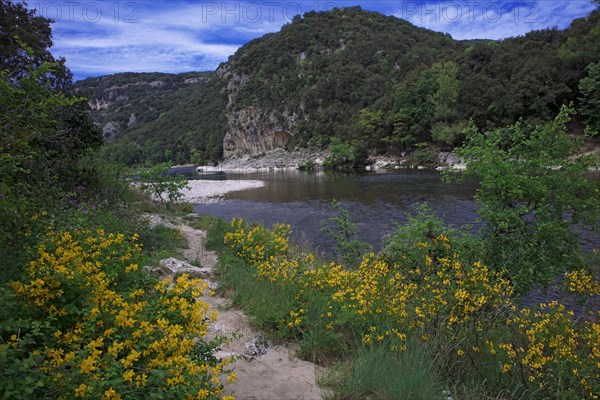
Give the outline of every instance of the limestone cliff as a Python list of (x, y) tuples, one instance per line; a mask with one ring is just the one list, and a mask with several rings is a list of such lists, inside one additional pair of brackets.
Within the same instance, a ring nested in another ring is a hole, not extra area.
[(252, 156), (260, 155), (272, 150), (284, 148), (287, 143), (293, 138), (297, 115), (254, 106), (237, 107), (236, 99), (239, 92), (253, 77), (249, 74), (238, 74), (230, 72), (231, 65), (226, 64), (217, 70), (217, 75), (227, 83), (227, 108), (226, 112), (227, 126), (223, 141), (223, 158), (226, 160), (233, 157)]

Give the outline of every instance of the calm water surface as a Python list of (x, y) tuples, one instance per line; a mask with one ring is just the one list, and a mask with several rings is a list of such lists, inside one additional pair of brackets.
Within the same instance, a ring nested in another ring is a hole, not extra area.
[[(440, 218), (452, 227), (478, 226), (476, 205), (473, 198), (477, 186), (474, 182), (447, 183), (443, 181), (439, 172), (426, 170), (401, 170), (396, 172), (350, 174), (291, 171), (273, 171), (248, 174), (225, 173), (221, 172), (205, 175), (188, 174), (190, 178), (229, 180), (238, 179), (260, 179), (266, 183), (266, 187), (231, 193), (218, 203), (195, 205), (195, 211), (199, 214), (208, 213), (228, 220), (234, 217), (239, 217), (264, 224), (284, 223), (292, 225), (294, 239), (303, 241), (308, 245), (326, 251), (332, 247), (333, 241), (320, 229), (336, 214), (330, 203), (336, 199), (350, 213), (351, 219), (359, 224), (359, 238), (368, 241), (376, 248), (380, 247), (382, 237), (394, 231), (396, 225), (407, 222), (407, 215), (418, 203), (428, 203)], [(600, 247), (600, 234), (596, 232), (585, 232), (582, 241), (584, 248)], [(590, 177), (600, 185), (600, 174), (595, 174)]]

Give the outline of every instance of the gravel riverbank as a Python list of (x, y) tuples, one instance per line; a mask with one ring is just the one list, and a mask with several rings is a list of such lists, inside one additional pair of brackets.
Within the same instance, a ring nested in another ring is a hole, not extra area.
[(260, 180), (228, 180), (224, 181), (208, 180), (190, 180), (188, 183), (188, 188), (182, 190), (183, 197), (181, 200), (189, 203), (198, 204), (214, 202), (218, 200), (228, 193), (232, 192), (259, 188), (265, 186), (265, 182)]

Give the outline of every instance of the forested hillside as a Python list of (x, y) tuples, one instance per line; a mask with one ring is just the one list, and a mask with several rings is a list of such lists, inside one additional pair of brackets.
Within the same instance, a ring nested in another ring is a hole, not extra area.
[[(567, 30), (548, 29), (501, 41), (482, 40), (456, 41), (448, 35), (418, 28), (403, 20), (354, 7), (323, 12), (310, 12), (286, 25), (278, 33), (268, 34), (243, 46), (212, 74), (125, 74), (84, 80), (76, 85), (81, 93), (91, 99), (93, 119), (104, 128), (105, 136), (116, 136), (109, 151), (111, 157), (130, 164), (145, 161), (204, 162), (237, 155), (259, 155), (274, 148), (312, 147), (327, 148), (333, 140), (359, 153), (399, 153), (449, 148), (462, 143), (467, 132), (475, 128), (483, 130), (512, 123), (521, 118), (531, 122), (545, 121), (557, 114), (561, 105), (574, 102), (580, 114), (574, 121), (598, 130), (598, 98), (600, 47), (600, 14), (597, 10), (586, 18), (575, 20)], [(184, 83), (195, 77), (201, 77), (197, 83)]]
[(215, 79), (214, 74), (191, 72), (180, 74), (150, 73), (125, 73), (97, 78), (90, 78), (76, 83), (78, 93), (90, 99), (89, 103), (94, 121), (102, 127), (104, 136), (110, 144), (105, 150), (108, 157), (129, 165), (141, 163), (146, 160), (156, 161), (173, 160), (199, 162), (203, 159), (217, 159), (221, 157), (224, 126), (224, 113), (225, 101), (220, 80)]

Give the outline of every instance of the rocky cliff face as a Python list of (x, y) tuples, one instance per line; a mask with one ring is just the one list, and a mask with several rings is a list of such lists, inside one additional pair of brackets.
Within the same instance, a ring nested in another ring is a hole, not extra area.
[(261, 155), (272, 150), (284, 148), (287, 143), (293, 138), (295, 125), (298, 118), (296, 114), (283, 113), (252, 106), (248, 106), (241, 108), (236, 108), (236, 98), (239, 91), (253, 78), (249, 74), (236, 74), (229, 72), (230, 66), (226, 64), (217, 71), (217, 75), (227, 82), (227, 92), (228, 100), (226, 113), (227, 127), (223, 142), (223, 156), (225, 160), (237, 157)]
[(272, 150), (283, 148), (293, 136), (293, 131), (295, 120), (295, 116), (284, 116), (277, 118), (272, 111), (261, 110), (255, 107), (248, 107), (243, 109), (234, 111), (228, 111), (227, 115), (228, 127), (223, 143), (223, 155), (225, 159), (238, 156), (248, 155), (253, 156), (260, 155)]

